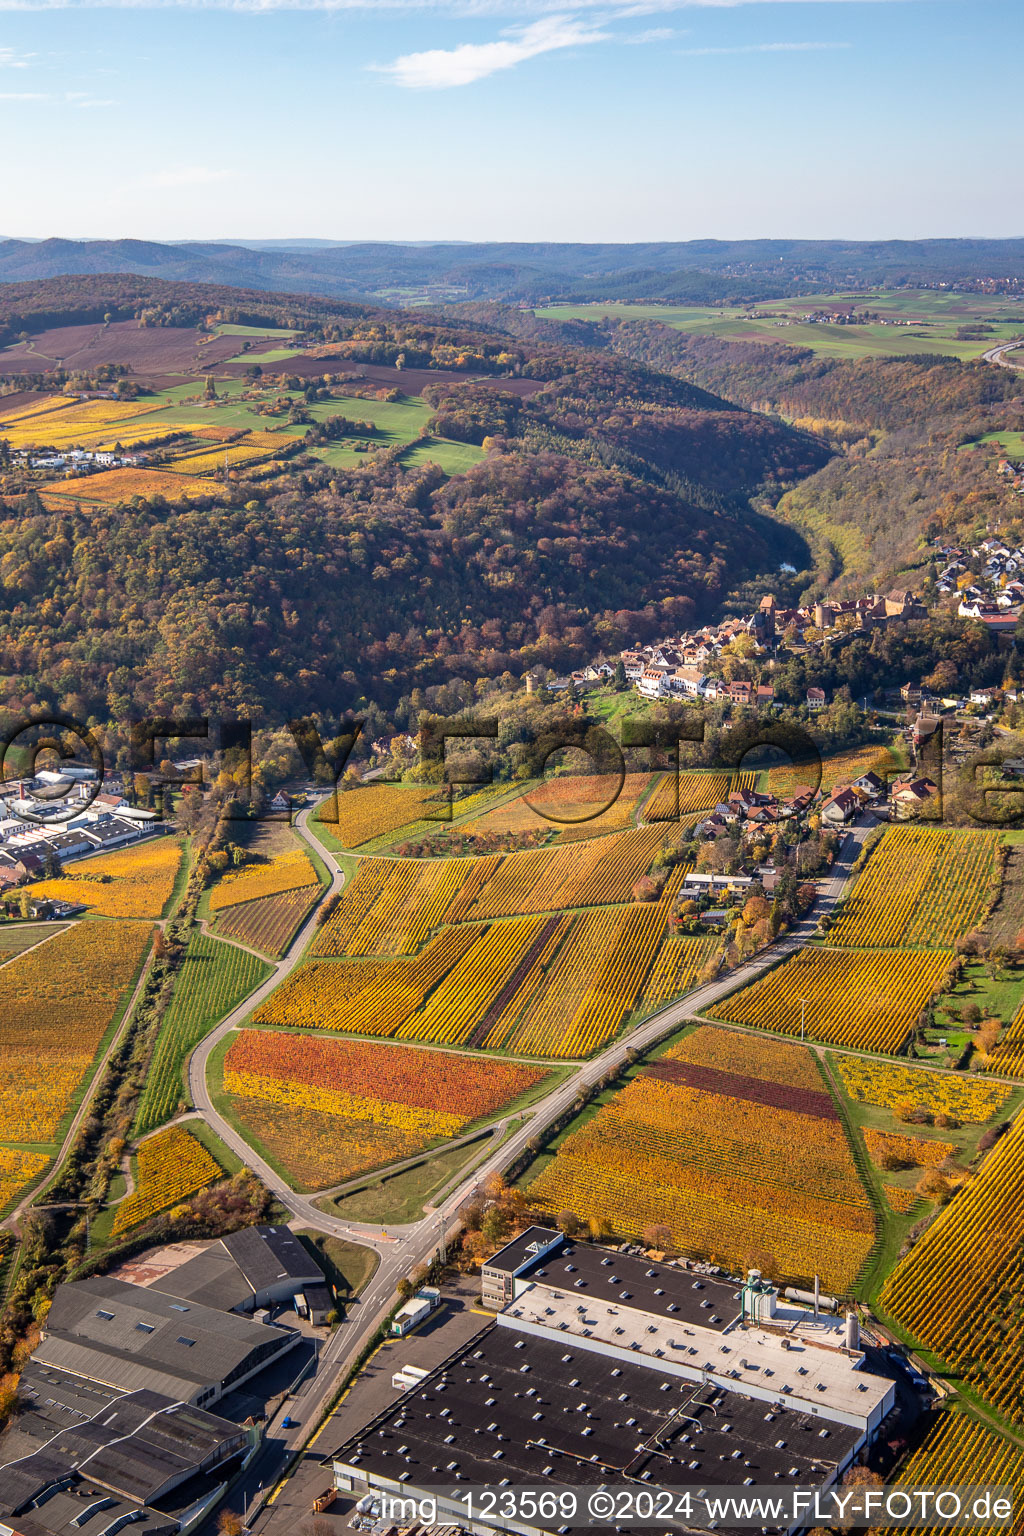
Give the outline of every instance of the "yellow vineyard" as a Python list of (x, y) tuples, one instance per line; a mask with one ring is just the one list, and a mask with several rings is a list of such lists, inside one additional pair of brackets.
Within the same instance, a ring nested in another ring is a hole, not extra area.
[(728, 1022), (750, 1025), (788, 1035), (801, 1035), (835, 1044), (883, 1052), (899, 1051), (922, 1009), (941, 985), (953, 959), (952, 951), (851, 950), (806, 948), (746, 988), (714, 1006), (715, 1016)]
[(1006, 1101), (1012, 1090), (1002, 1085), (948, 1073), (939, 1073), (889, 1062), (871, 1061), (841, 1055), (836, 1061), (847, 1094), (854, 1100), (895, 1110), (905, 1107), (920, 1107), (936, 1115), (948, 1115), (962, 1123), (982, 1123), (992, 1117)]
[(265, 863), (253, 863), (225, 873), (214, 887), (210, 896), (210, 911), (217, 911), (261, 898), (318, 885), (317, 874), (303, 849), (296, 848), (280, 853)]
[[(937, 1416), (923, 1444), (913, 1453), (897, 1480), (897, 1486), (911, 1490), (927, 1488), (949, 1488), (967, 1482), (983, 1487), (1007, 1486), (1014, 1490), (1015, 1517), (1012, 1524), (971, 1525), (973, 1536), (1020, 1536), (1022, 1521), (1019, 1511), (1024, 1492), (1024, 1454), (1020, 1447), (1006, 1440), (964, 1413), (950, 1409)], [(940, 1532), (949, 1532), (949, 1525), (915, 1526), (916, 1536), (940, 1536)], [(875, 1527), (877, 1536), (898, 1536), (895, 1528)]]
[(136, 1190), (117, 1205), (113, 1229), (115, 1236), (165, 1209), (186, 1199), (222, 1176), (223, 1170), (203, 1145), (183, 1127), (171, 1127), (154, 1135), (140, 1145), (137, 1156), (138, 1172)]
[(75, 862), (66, 876), (34, 885), (32, 894), (84, 905), (92, 912), (108, 917), (125, 918), (160, 918), (172, 894), (182, 858), (182, 843), (177, 839), (165, 837), (141, 845)]
[(91, 1065), (103, 1035), (112, 1022), (151, 941), (152, 927), (145, 923), (99, 921), (74, 924), (52, 940), (0, 968), (0, 1037), (4, 1066), (3, 1088), (0, 1094), (0, 1118), (6, 1141), (47, 1142), (53, 1138), (80, 1082)]
[(1024, 1322), (1020, 1318), (1019, 1297), (1024, 1286), (1024, 1121), (1018, 1121), (982, 1162), (981, 1171), (939, 1215), (889, 1277), (880, 1297), (885, 1310), (918, 1341), (950, 1365), (982, 1399), (1016, 1425), (1024, 1425)]
[(991, 901), (998, 875), (999, 834), (992, 832), (965, 832), (894, 825), (886, 829), (870, 855), (850, 897), (829, 933), (829, 943), (862, 947), (925, 946), (946, 947), (979, 924)]

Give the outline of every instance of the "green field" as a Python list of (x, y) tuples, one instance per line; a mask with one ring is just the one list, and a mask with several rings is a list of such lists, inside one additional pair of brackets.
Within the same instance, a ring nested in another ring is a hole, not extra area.
[(269, 975), (272, 968), (246, 951), (194, 931), (187, 953), (176, 978), (172, 1000), (161, 1026), (136, 1120), (135, 1135), (143, 1135), (172, 1117), (183, 1095), (182, 1071), (188, 1055), (218, 1020), (225, 1016)]
[[(391, 447), (412, 441), (433, 415), (433, 407), (419, 398), (405, 397), (396, 402), (344, 397), (316, 402), (304, 407), (315, 421), (322, 422), (339, 415), (348, 419), (373, 424), (375, 439)], [(304, 425), (285, 428), (292, 435), (303, 435), (307, 429)]]
[[(434, 413), (429, 403), (412, 396), (393, 402), (344, 397), (305, 405), (300, 395), (291, 394), (317, 423), (338, 415), (369, 424), (371, 431), (309, 450), (326, 464), (347, 470), (367, 463), (373, 451), (357, 451), (356, 443), (386, 449), (408, 446), (402, 463), (413, 468), (429, 462), (437, 463), (448, 476), (464, 472), (483, 457), (483, 450), (473, 445), (435, 438), (419, 441), (419, 435)], [(226, 427), (240, 430), (281, 431), (283, 443), (303, 438), (309, 429), (307, 424), (288, 425), (283, 417), (261, 416), (241, 395), (253, 387), (248, 380), (217, 380), (218, 400), (213, 404), (202, 403), (202, 385), (191, 383), (172, 387), (151, 398), (165, 403), (145, 418), (157, 430), (164, 424)], [(258, 358), (260, 362), (286, 358), (292, 354), (281, 351)]]
[(296, 1235), (322, 1264), (328, 1281), (341, 1299), (357, 1296), (371, 1279), (379, 1263), (375, 1250), (359, 1244), (308, 1229), (297, 1230)]
[[(1024, 304), (972, 295), (919, 291), (873, 292), (807, 296), (766, 302), (748, 308), (687, 306), (617, 302), (555, 305), (534, 311), (540, 318), (586, 320), (608, 317), (626, 320), (656, 320), (686, 333), (715, 336), (727, 340), (781, 342), (839, 358), (925, 354), (977, 358), (998, 343), (1024, 337)], [(803, 314), (846, 304), (915, 323), (907, 327), (875, 323), (851, 325), (802, 322)], [(977, 339), (956, 340), (956, 329), (967, 324), (991, 326), (991, 332)]]
[(353, 1221), (403, 1224), (420, 1220), (425, 1202), (454, 1178), (460, 1169), (480, 1156), (482, 1143), (474, 1143), (437, 1152), (406, 1170), (366, 1184), (348, 1194), (326, 1199), (319, 1203), (325, 1212)]
[(1007, 456), (1013, 459), (1024, 459), (1024, 432), (1006, 431), (998, 431), (986, 434), (971, 443), (962, 445), (965, 449), (990, 444), (998, 446)]
[(294, 349), (288, 348), (274, 347), (264, 350), (254, 347), (248, 351), (239, 355), (234, 361), (250, 360), (253, 364), (258, 363), (261, 367), (265, 364), (274, 365), (294, 359), (297, 355)]
[(407, 467), (421, 467), (428, 463), (436, 463), (448, 476), (463, 473), (484, 458), (483, 449), (473, 444), (429, 437), (412, 445), (402, 456), (402, 463)]
[(216, 335), (246, 338), (254, 338), (289, 339), (295, 337), (298, 333), (294, 330), (260, 326), (256, 327), (251, 326), (227, 324), (219, 324), (216, 328)]

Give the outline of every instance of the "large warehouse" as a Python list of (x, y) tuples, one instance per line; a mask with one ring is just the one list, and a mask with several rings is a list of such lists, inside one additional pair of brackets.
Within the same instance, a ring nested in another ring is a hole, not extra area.
[[(829, 1488), (876, 1434), (895, 1402), (895, 1382), (866, 1368), (855, 1321), (780, 1305), (776, 1291), (753, 1270), (742, 1284), (557, 1238), (534, 1227), (485, 1265), (484, 1295), (511, 1294), (489, 1328), (431, 1372), (342, 1446), (333, 1458), (336, 1487), (362, 1494), (374, 1490), (409, 1496), (422, 1490), (439, 1497), (439, 1520), (467, 1523), (458, 1499), (460, 1485), (581, 1487), (598, 1484), (688, 1488), (763, 1485)], [(541, 1528), (508, 1519), (504, 1528), (531, 1536)]]
[(250, 1457), (259, 1441), (259, 1433), (146, 1390), (104, 1400), (97, 1394), (68, 1395), (60, 1378), (34, 1366), (21, 1384), (26, 1407), (4, 1439), (5, 1464), (0, 1469), (0, 1530), (15, 1536), (76, 1536), (84, 1530), (102, 1536), (128, 1525), (141, 1527), (150, 1536), (169, 1536), (196, 1521), (218, 1501), (226, 1481)]
[(210, 1405), (299, 1342), (297, 1331), (258, 1322), (103, 1275), (59, 1286), (32, 1361), (122, 1393), (148, 1389), (200, 1407)]

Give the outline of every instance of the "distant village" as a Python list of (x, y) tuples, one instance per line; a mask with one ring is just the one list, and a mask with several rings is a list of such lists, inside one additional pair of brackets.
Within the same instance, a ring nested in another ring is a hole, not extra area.
[[(836, 632), (851, 637), (896, 619), (925, 618), (928, 612), (920, 598), (910, 591), (894, 591), (886, 596), (824, 601), (798, 608), (779, 608), (773, 595), (763, 596), (756, 612), (743, 617), (733, 617), (648, 646), (634, 646), (619, 653), (625, 677), (641, 696), (651, 700), (671, 697), (716, 700), (763, 709), (775, 708), (774, 687), (740, 679), (727, 681), (721, 677), (721, 662), (726, 652), (743, 659), (759, 651), (769, 652), (776, 660), (789, 652), (813, 650)], [(570, 685), (586, 687), (610, 679), (616, 671), (614, 664), (602, 659), (562, 679), (556, 679), (547, 685), (556, 690)], [(824, 709), (828, 702), (824, 690), (814, 687), (807, 690), (806, 706), (812, 713)]]
[[(996, 538), (989, 538), (968, 550), (946, 544), (937, 545), (936, 553), (944, 563), (937, 573), (937, 589), (941, 596), (959, 595), (957, 616), (1013, 627), (1024, 603), (1024, 547), (1011, 548)], [(1024, 487), (1024, 471), (1016, 470), (1004, 459), (1008, 472), (1018, 475)], [(980, 572), (971, 568), (972, 561), (975, 567), (981, 562)]]

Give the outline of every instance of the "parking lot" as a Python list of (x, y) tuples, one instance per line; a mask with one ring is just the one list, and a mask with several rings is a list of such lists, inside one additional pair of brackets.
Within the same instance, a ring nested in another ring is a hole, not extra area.
[(408, 1364), (430, 1370), (488, 1325), (491, 1316), (479, 1310), (480, 1281), (478, 1276), (463, 1278), (443, 1288), (441, 1307), (409, 1337), (390, 1339), (380, 1347), (360, 1373), (277, 1496), (254, 1522), (253, 1530), (261, 1536), (299, 1536), (317, 1520), (327, 1529), (346, 1531), (354, 1502), (340, 1497), (329, 1511), (314, 1517), (312, 1510), (313, 1500), (332, 1484), (331, 1465), (322, 1465), (340, 1445), (400, 1395), (392, 1385), (392, 1376)]

